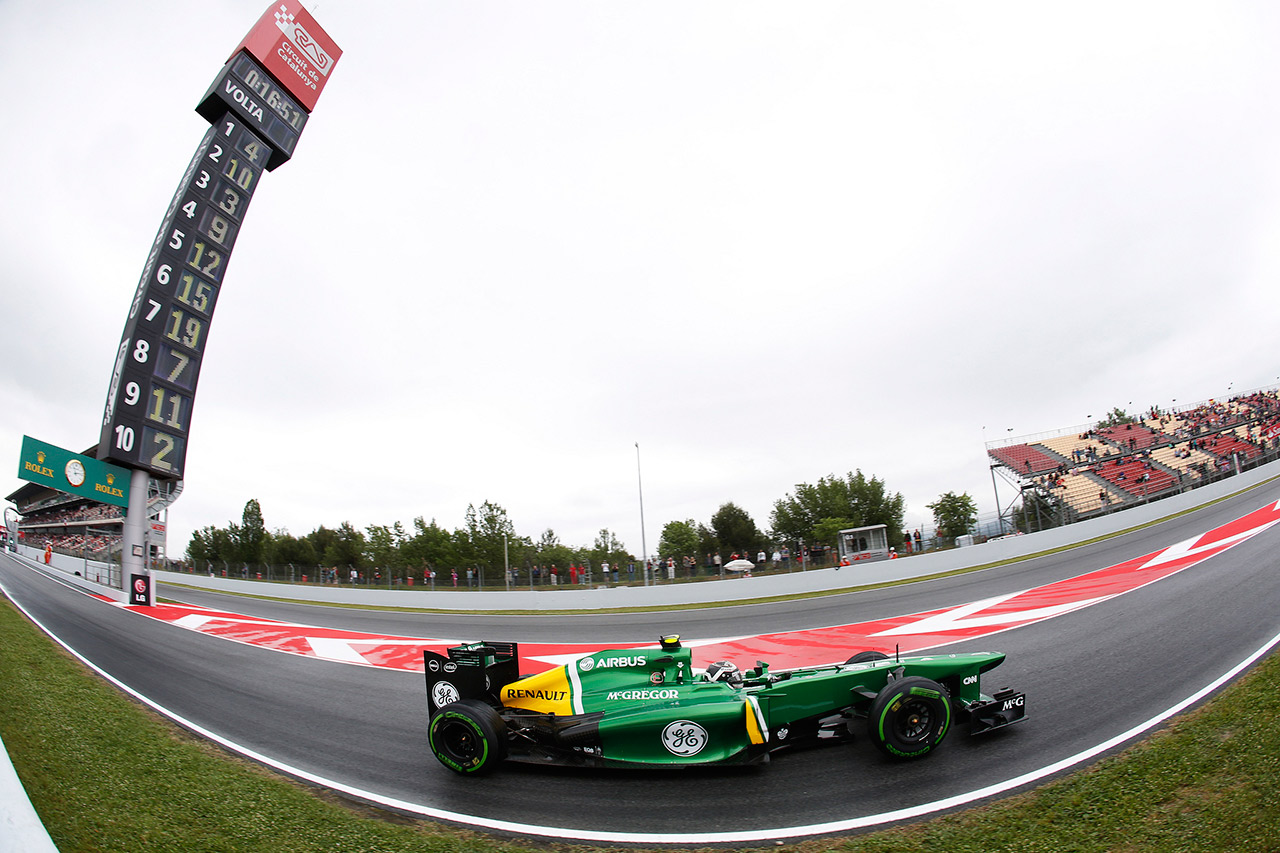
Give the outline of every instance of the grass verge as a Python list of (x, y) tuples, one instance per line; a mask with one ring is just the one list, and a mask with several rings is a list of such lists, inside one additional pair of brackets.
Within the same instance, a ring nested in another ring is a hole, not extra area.
[[(7, 602), (0, 606), (0, 733), (34, 804), (62, 853), (81, 851), (338, 851), (503, 853), (546, 849), (548, 845), (505, 841), (361, 807), (295, 783), (193, 737), (133, 702), (64, 653)], [(843, 839), (810, 840), (780, 848), (805, 853), (877, 853), (946, 850), (950, 853), (1010, 851), (1280, 851), (1280, 656), (1271, 655), (1214, 700), (1121, 755), (1028, 794), (916, 825)]]

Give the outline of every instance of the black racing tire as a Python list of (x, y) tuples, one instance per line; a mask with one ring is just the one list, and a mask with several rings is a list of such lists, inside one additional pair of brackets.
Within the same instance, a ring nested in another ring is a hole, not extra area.
[(443, 765), (459, 774), (472, 775), (486, 773), (507, 757), (506, 726), (497, 711), (489, 705), (479, 700), (461, 700), (441, 707), (429, 721), (428, 742), (432, 752)]
[(936, 682), (922, 677), (906, 677), (891, 682), (884, 687), (873, 701), (868, 716), (868, 729), (871, 740), (880, 751), (894, 759), (911, 759), (923, 757), (941, 744), (951, 727), (952, 715), (950, 698), (945, 688)]
[(879, 651), (865, 650), (856, 653), (845, 661), (845, 665), (852, 664), (872, 662), (889, 659), (888, 655)]

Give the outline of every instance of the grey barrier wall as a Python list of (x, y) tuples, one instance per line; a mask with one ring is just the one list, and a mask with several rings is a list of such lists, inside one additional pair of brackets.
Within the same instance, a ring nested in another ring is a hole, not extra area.
[(452, 610), (478, 610), (561, 611), (663, 606), (746, 600), (799, 593), (833, 591), (927, 576), (1051, 551), (1148, 524), (1268, 482), (1280, 477), (1280, 460), (1180, 495), (1084, 522), (1021, 536), (1014, 536), (967, 547), (866, 564), (777, 575), (641, 587), (560, 588), (556, 590), (486, 592), (370, 589), (330, 586), (276, 584), (161, 571), (153, 573), (158, 587), (162, 582), (258, 596), (328, 603)]
[(50, 562), (45, 564), (43, 549), (19, 545), (16, 556), (35, 568), (43, 570), (89, 592), (107, 597), (118, 602), (127, 601), (127, 595), (123, 589), (116, 588), (119, 584), (120, 568), (118, 564), (107, 563), (55, 553), (51, 554)]

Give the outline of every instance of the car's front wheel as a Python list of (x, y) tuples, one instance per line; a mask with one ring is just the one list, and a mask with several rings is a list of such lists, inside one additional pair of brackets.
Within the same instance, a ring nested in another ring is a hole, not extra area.
[(890, 657), (883, 652), (871, 650), (866, 650), (855, 653), (845, 661), (845, 665), (873, 662), (882, 660), (886, 660)]
[(873, 700), (868, 717), (869, 734), (876, 747), (889, 756), (901, 759), (917, 758), (926, 755), (941, 743), (950, 729), (951, 719), (951, 707), (949, 695), (942, 685), (924, 677), (907, 677), (890, 682)]
[(461, 700), (444, 706), (431, 718), (428, 731), (428, 742), (433, 753), (440, 762), (457, 773), (470, 775), (485, 772), (506, 757), (505, 725), (497, 711), (484, 702), (476, 700)]

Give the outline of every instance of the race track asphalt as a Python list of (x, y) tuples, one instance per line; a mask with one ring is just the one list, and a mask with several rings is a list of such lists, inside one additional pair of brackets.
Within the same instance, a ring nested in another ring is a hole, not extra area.
[[(460, 779), (435, 762), (426, 744), (423, 676), (282, 654), (186, 631), (96, 600), (3, 556), (0, 579), (12, 599), (62, 642), (113, 678), (189, 723), (292, 769), (437, 817), (464, 823), (476, 817), (506, 834), (557, 835), (611, 841), (699, 841), (802, 836), (915, 817), (909, 810), (1016, 779), (1104, 744), (1175, 706), (1272, 641), (1280, 631), (1280, 535), (1275, 527), (1199, 565), (1125, 595), (1055, 618), (940, 651), (998, 650), (1009, 654), (1006, 663), (983, 681), (986, 688), (1012, 685), (1028, 694), (1027, 722), (977, 739), (954, 735), (927, 760), (900, 764), (882, 758), (865, 739), (843, 746), (780, 754), (768, 765), (751, 768), (637, 772), (589, 771), (507, 765), (485, 779)], [(651, 641), (661, 632), (678, 631), (688, 640), (844, 624), (956, 605), (1072, 577), (1167, 547), (1280, 498), (1280, 486), (1270, 484), (1138, 532), (1022, 563), (934, 581), (822, 599), (654, 614), (529, 617), (390, 613), (238, 598), (196, 590), (172, 594), (185, 601), (269, 618), (396, 635), (600, 643)]]

